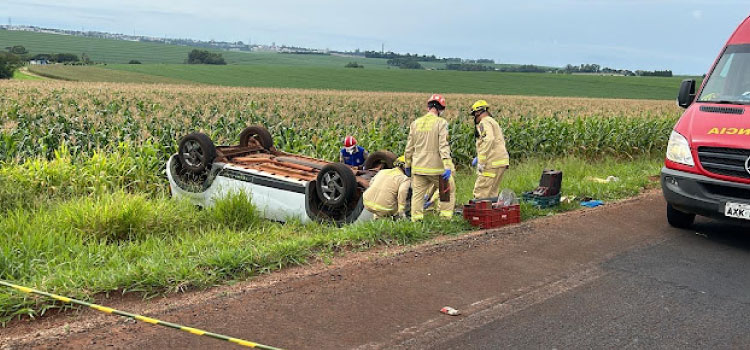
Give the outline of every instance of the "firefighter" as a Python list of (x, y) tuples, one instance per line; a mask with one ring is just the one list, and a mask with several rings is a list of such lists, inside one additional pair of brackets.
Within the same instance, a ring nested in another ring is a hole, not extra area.
[(391, 169), (380, 170), (371, 181), (370, 185), (363, 195), (363, 202), (366, 209), (376, 215), (376, 218), (394, 216), (405, 217), (405, 209), (409, 190), (411, 183), (410, 179), (404, 174), (404, 156), (400, 156), (394, 163), (395, 167)]
[(344, 147), (340, 150), (340, 162), (350, 166), (356, 167), (360, 169), (364, 167), (364, 162), (368, 156), (368, 152), (362, 147), (357, 144), (357, 140), (352, 136), (346, 136), (343, 143)]
[(505, 171), (509, 165), (509, 156), (506, 149), (504, 137), (501, 129), (496, 120), (490, 115), (488, 103), (484, 100), (478, 100), (472, 105), (470, 114), (474, 117), (477, 155), (472, 162), (472, 165), (477, 167), (477, 177), (473, 192), (474, 199), (480, 199), (496, 197), (498, 195), (500, 182)]
[(430, 188), (439, 188), (439, 182), (441, 178), (449, 182), (450, 190), (450, 197), (448, 201), (439, 203), (440, 218), (452, 218), (455, 200), (454, 164), (451, 158), (449, 143), (448, 122), (440, 116), (446, 108), (445, 98), (438, 94), (434, 94), (428, 99), (427, 104), (428, 113), (412, 122), (410, 128), (405, 153), (405, 167), (406, 175), (412, 177), (412, 187), (413, 193), (411, 203), (411, 221), (418, 221), (423, 220), (425, 196)]

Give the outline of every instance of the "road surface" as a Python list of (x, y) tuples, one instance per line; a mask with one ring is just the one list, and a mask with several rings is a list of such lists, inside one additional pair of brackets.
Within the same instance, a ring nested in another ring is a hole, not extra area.
[[(461, 349), (540, 348), (750, 348), (747, 317), (750, 313), (750, 227), (700, 220), (693, 230), (671, 229), (665, 222), (665, 204), (660, 194), (655, 192), (622, 203), (550, 217), (499, 230), (443, 239), (399, 252), (386, 249), (375, 252), (350, 254), (327, 265), (320, 264), (292, 269), (231, 286), (144, 301), (133, 297), (100, 302), (170, 321), (288, 349)], [(187, 348), (224, 349), (230, 344), (154, 326), (134, 323), (85, 310), (27, 322), (16, 322), (0, 334), (1, 349), (183, 349)], [(460, 316), (446, 316), (438, 311), (445, 305), (460, 309)]]

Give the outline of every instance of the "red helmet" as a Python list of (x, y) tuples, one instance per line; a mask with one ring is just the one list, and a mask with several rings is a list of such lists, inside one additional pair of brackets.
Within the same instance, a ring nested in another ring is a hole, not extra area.
[(446, 107), (446, 101), (444, 97), (442, 95), (438, 94), (433, 94), (428, 100), (427, 102), (429, 103), (433, 101), (437, 102), (439, 104), (444, 108)]
[(352, 147), (357, 144), (357, 140), (352, 136), (346, 136), (344, 140), (344, 147)]

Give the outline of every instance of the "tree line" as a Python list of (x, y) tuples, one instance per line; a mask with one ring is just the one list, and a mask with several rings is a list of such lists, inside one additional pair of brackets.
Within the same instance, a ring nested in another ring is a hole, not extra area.
[(673, 76), (672, 70), (653, 70), (655, 71), (639, 70), (633, 71), (622, 69), (614, 69), (607, 67), (602, 68), (599, 64), (581, 64), (577, 66), (568, 64), (560, 71), (567, 74), (578, 73), (593, 73), (618, 74), (628, 76), (646, 76), (669, 77)]
[(193, 49), (188, 55), (186, 63), (191, 64), (201, 64), (222, 65), (226, 65), (226, 61), (220, 53), (216, 53), (205, 50)]

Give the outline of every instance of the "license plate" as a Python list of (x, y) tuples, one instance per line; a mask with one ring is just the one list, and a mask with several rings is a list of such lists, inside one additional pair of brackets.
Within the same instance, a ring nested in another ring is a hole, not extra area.
[(725, 216), (735, 218), (741, 219), (750, 220), (750, 204), (735, 203), (727, 202), (725, 206)]

